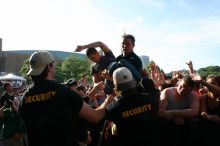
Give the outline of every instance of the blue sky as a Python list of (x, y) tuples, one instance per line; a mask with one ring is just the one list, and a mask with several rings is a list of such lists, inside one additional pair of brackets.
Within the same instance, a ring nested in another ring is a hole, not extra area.
[(3, 50), (29, 50), (33, 49), (42, 50), (59, 50), (73, 52), (77, 45), (81, 45), (96, 41), (101, 41), (108, 45), (116, 56), (120, 55), (121, 45), (121, 37), (124, 32), (129, 33), (134, 35), (136, 39), (136, 44), (134, 51), (139, 55), (146, 55), (150, 57), (150, 60), (154, 60), (166, 73), (174, 70), (187, 69), (185, 62), (192, 60), (195, 69), (206, 67), (212, 65), (216, 65), (220, 66), (220, 54), (218, 50), (220, 47), (220, 1), (218, 0), (119, 0), (28, 0), (2, 0), (0, 3), (0, 36), (3, 40)]

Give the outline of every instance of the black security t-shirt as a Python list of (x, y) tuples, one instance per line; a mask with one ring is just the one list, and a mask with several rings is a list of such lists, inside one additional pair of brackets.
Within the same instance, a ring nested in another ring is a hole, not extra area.
[(117, 128), (117, 133), (118, 139), (117, 143), (120, 145), (138, 146), (149, 145), (153, 145), (154, 141), (153, 141), (156, 134), (157, 123), (158, 99), (152, 96), (152, 97), (146, 94), (137, 93), (137, 94), (132, 95), (130, 96), (122, 97), (115, 102), (110, 104), (107, 108), (107, 119), (114, 122), (116, 124)]
[(62, 85), (56, 83), (52, 81), (45, 80), (40, 85), (36, 85), (27, 90), (27, 91), (22, 98), (21, 103), (19, 108), (19, 112), (22, 117), (26, 127), (28, 139), (29, 146), (58, 146), (62, 145), (69, 146), (73, 146), (78, 145), (75, 138), (74, 129), (74, 123), (73, 116), (79, 112), (83, 104), (83, 100), (78, 94)]

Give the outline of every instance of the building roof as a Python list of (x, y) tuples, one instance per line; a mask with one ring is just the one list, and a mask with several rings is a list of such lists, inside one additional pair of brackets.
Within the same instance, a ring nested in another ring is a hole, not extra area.
[[(56, 58), (61, 60), (65, 59), (65, 58), (70, 56), (73, 55), (78, 57), (81, 58), (85, 59), (86, 57), (86, 55), (84, 54), (69, 52), (62, 51), (58, 51), (46, 50), (48, 51)], [(1, 52), (11, 53), (22, 54), (26, 55), (30, 55), (34, 52), (38, 50), (12, 50), (10, 51), (3, 51)]]

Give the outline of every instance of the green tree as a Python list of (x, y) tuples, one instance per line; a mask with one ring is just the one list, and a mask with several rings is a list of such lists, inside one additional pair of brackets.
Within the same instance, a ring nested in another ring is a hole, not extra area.
[(200, 68), (198, 71), (199, 75), (206, 77), (209, 75), (220, 75), (220, 67), (218, 66), (209, 66), (205, 68)]
[[(24, 60), (24, 61), (21, 68), (19, 72), (22, 76), (26, 78), (27, 82), (27, 84), (31, 84), (32, 82), (31, 78), (28, 76), (25, 75), (28, 73), (28, 72), (30, 68), (29, 65), (29, 59), (28, 59)], [(61, 69), (61, 63), (58, 63), (56, 67), (56, 81), (60, 82), (60, 83), (64, 81)]]
[(64, 75), (62, 71), (62, 63), (58, 63), (56, 66), (56, 82), (61, 83), (63, 83), (65, 79)]
[[(86, 75), (90, 74), (90, 70), (91, 62), (87, 59), (82, 59), (75, 56), (71, 56), (67, 58), (63, 61), (61, 68), (64, 78), (65, 81), (69, 79), (69, 78), (73, 78), (77, 80), (79, 80), (82, 74), (88, 74)], [(89, 81), (91, 81), (91, 77), (90, 76)]]
[[(88, 59), (80, 58), (75, 56), (71, 56), (67, 58), (62, 62), (58, 62), (56, 66), (56, 81), (59, 83), (61, 83), (65, 81), (70, 78), (75, 78), (73, 79), (79, 80), (81, 75), (84, 74), (90, 75), (90, 69), (91, 63)], [(23, 64), (20, 71), (19, 72), (21, 75), (27, 79), (27, 83), (30, 84), (32, 83), (32, 81), (30, 77), (26, 75), (29, 70), (29, 63), (27, 58), (23, 63)], [(92, 80), (91, 76), (88, 76), (88, 80), (91, 84)]]
[(23, 61), (22, 66), (19, 72), (21, 75), (22, 76), (26, 79), (26, 83), (28, 84), (32, 84), (30, 83), (32, 82), (29, 76), (26, 76), (27, 72), (28, 74), (29, 68), (29, 59), (27, 59)]

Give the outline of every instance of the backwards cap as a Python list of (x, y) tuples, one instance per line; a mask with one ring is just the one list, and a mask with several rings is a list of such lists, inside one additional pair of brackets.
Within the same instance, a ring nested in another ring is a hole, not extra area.
[(44, 51), (36, 51), (38, 52), (34, 52), (30, 57), (29, 61), (30, 65), (30, 69), (27, 74), (27, 75), (32, 76), (37, 76), (41, 74), (47, 65), (55, 61), (54, 57), (53, 56), (50, 52)]
[(119, 91), (125, 91), (129, 89), (137, 87), (136, 86), (136, 84), (131, 73), (129, 69), (125, 67), (121, 67), (117, 69), (113, 72), (113, 81)]

